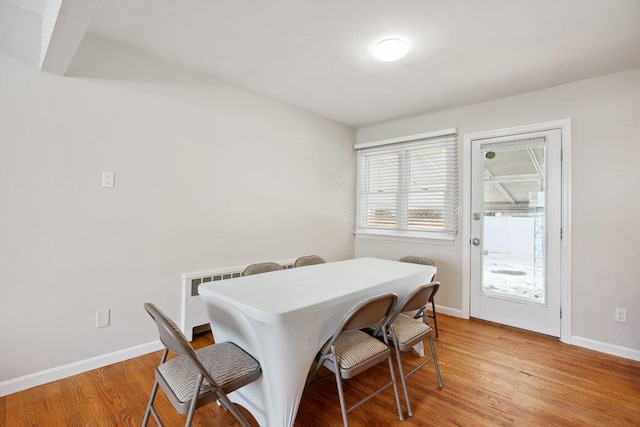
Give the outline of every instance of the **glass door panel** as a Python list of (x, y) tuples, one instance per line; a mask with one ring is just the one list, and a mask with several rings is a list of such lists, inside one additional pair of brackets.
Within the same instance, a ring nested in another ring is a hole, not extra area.
[(546, 144), (544, 138), (527, 141), (518, 141), (518, 144), (500, 143), (487, 144), (480, 147), (483, 166), (484, 194), (483, 219), (482, 294), (506, 299), (523, 300), (529, 303), (545, 304), (546, 293), (545, 266), (546, 243), (545, 238), (545, 172)]

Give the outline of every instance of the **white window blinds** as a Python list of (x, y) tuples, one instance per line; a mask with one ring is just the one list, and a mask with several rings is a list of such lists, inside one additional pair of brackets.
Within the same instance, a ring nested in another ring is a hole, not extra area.
[(456, 129), (449, 130), (397, 139), (356, 145), (357, 171), (357, 208), (356, 233), (403, 235), (419, 237), (436, 237), (434, 233), (442, 236), (455, 234), (457, 230), (458, 178)]

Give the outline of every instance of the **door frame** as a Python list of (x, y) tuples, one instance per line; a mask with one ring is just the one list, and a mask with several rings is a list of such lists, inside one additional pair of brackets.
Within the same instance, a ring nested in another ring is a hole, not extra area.
[(558, 129), (560, 129), (562, 141), (561, 187), (562, 195), (561, 224), (562, 230), (560, 271), (561, 283), (561, 308), (562, 312), (560, 338), (562, 342), (571, 344), (572, 340), (571, 325), (571, 119), (561, 120), (465, 134), (463, 142), (463, 162), (462, 175), (463, 187), (462, 210), (462, 255), (463, 260), (462, 273), (462, 303), (461, 312), (463, 318), (470, 318), (471, 278), (471, 151), (472, 141), (476, 140)]

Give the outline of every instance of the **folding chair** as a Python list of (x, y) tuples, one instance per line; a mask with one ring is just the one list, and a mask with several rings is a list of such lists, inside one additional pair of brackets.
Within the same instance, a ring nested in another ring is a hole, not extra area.
[[(248, 422), (228, 398), (228, 394), (258, 379), (261, 374), (261, 368), (256, 360), (235, 344), (227, 342), (213, 344), (195, 351), (186, 338), (171, 319), (150, 302), (143, 306), (156, 323), (161, 340), (165, 347), (160, 364), (155, 371), (155, 380), (142, 424), (143, 427), (147, 425), (151, 413), (160, 427), (162, 423), (153, 405), (158, 387), (161, 387), (178, 413), (187, 415), (185, 426), (191, 425), (195, 409), (215, 401), (234, 415), (243, 426), (248, 427)], [(180, 355), (169, 360), (166, 359), (170, 351)]]
[(324, 259), (317, 255), (309, 255), (307, 256), (303, 256), (298, 258), (294, 263), (294, 268), (299, 267), (320, 264), (322, 264), (326, 262)]
[[(398, 261), (402, 262), (434, 266), (436, 265), (431, 259), (426, 257), (412, 256), (405, 256)], [(437, 288), (432, 294), (430, 299), (432, 315), (430, 316), (433, 320), (436, 337), (437, 339), (439, 336), (437, 322), (436, 311), (435, 306), (434, 297), (437, 292)], [(430, 280), (431, 283), (435, 280), (436, 275), (435, 273)]]
[[(348, 312), (340, 324), (335, 333), (323, 346), (315, 359), (315, 366), (307, 381), (306, 388), (310, 385), (322, 365), (334, 373), (339, 396), (344, 425), (348, 426), (347, 414), (351, 411), (392, 385), (394, 390), (399, 419), (403, 421), (403, 417), (390, 349), (385, 333), (382, 337), (384, 343), (360, 330), (360, 329), (386, 323), (387, 318), (397, 301), (397, 296), (392, 293), (365, 299)], [(345, 401), (342, 380), (351, 378), (385, 360), (388, 360), (391, 380), (347, 409)]]
[(246, 276), (274, 271), (285, 269), (283, 266), (277, 263), (273, 262), (264, 262), (262, 263), (258, 263), (252, 264), (245, 268), (241, 276)]
[[(433, 360), (439, 388), (443, 387), (434, 344), (431, 334), (432, 330), (426, 321), (424, 314), (426, 306), (431, 297), (437, 290), (440, 285), (437, 281), (421, 286), (414, 290), (403, 300), (389, 317), (387, 326), (379, 325), (375, 328), (373, 334), (384, 339), (395, 347), (398, 366), (404, 391), (404, 395), (407, 407), (408, 415), (412, 416), (412, 412), (406, 383), (406, 379), (427, 363)], [(405, 375), (400, 357), (401, 352), (410, 352), (415, 345), (421, 342), (426, 338), (429, 342), (431, 354), (415, 368)], [(417, 314), (413, 318), (402, 313), (417, 310)]]

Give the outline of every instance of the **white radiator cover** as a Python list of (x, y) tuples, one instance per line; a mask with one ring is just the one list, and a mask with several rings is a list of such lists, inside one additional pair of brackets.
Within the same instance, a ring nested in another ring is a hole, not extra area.
[[(182, 331), (190, 341), (193, 337), (193, 329), (198, 326), (207, 325), (209, 321), (204, 305), (198, 291), (198, 286), (202, 283), (223, 280), (240, 277), (246, 267), (232, 267), (228, 268), (188, 273), (183, 274), (182, 285), (182, 297), (181, 306), (180, 327)], [(286, 269), (293, 268), (294, 260), (289, 260), (278, 262)]]

